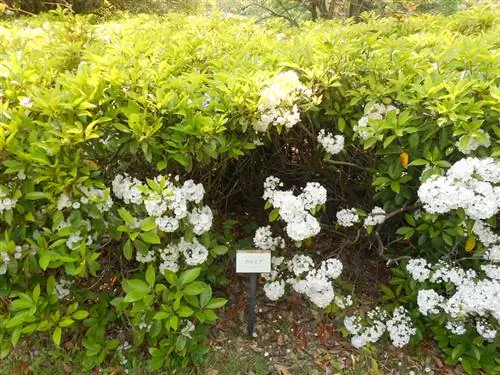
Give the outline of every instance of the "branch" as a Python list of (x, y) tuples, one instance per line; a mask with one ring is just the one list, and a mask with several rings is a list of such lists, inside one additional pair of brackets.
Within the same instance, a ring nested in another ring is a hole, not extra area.
[(324, 162), (334, 165), (341, 165), (350, 166), (359, 169), (363, 170), (367, 170), (367, 168), (357, 165), (353, 163), (341, 161), (331, 160), (324, 160)]

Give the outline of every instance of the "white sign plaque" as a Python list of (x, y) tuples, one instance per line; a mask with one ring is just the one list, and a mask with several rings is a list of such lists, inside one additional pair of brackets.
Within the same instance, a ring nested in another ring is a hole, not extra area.
[(236, 254), (236, 273), (267, 273), (271, 272), (271, 250), (238, 250)]

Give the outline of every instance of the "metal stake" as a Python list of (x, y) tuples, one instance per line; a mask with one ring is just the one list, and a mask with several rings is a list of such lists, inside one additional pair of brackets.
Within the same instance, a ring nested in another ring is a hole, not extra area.
[(255, 313), (256, 291), (256, 286), (258, 273), (250, 273), (249, 284), (249, 290), (248, 313), (248, 334), (249, 338), (253, 338), (253, 333)]

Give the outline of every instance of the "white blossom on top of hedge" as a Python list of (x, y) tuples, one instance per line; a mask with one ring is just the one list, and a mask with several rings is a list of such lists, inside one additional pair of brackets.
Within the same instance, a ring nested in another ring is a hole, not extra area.
[(383, 104), (375, 104), (366, 108), (364, 116), (359, 119), (357, 125), (354, 126), (353, 130), (361, 139), (365, 140), (375, 135), (376, 129), (372, 127), (369, 120), (380, 120), (384, 119), (387, 114), (392, 111), (399, 112), (397, 108), (391, 105), (386, 106)]
[(418, 191), (418, 195), (423, 204), (426, 211), (433, 213), (446, 213), (454, 209), (463, 208), (467, 216), (473, 219), (486, 219), (496, 214), (500, 205), (500, 187), (495, 185), (500, 184), (500, 162), (492, 158), (479, 159), (477, 158), (466, 158), (458, 161), (451, 167), (448, 170), (445, 176), (440, 176), (434, 175), (427, 179), (420, 187)]
[(312, 95), (312, 91), (301, 83), (297, 74), (293, 71), (286, 71), (278, 74), (265, 83), (260, 95), (257, 107), (260, 115), (260, 118), (252, 124), (257, 132), (266, 132), (271, 125), (278, 126), (283, 126), (287, 128), (291, 128), (300, 121), (300, 111), (297, 103), (302, 99), (309, 99)]

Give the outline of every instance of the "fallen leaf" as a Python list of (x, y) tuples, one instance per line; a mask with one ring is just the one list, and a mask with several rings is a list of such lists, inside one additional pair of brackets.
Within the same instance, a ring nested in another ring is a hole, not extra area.
[(275, 368), (278, 374), (279, 375), (291, 375), (291, 374), (287, 367), (284, 366), (279, 364), (275, 364)]

